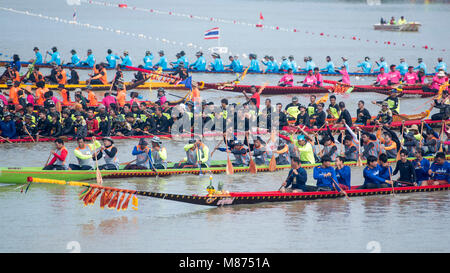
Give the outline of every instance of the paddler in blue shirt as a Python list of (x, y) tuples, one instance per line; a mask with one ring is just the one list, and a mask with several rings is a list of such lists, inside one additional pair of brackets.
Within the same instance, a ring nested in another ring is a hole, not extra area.
[(279, 66), (277, 62), (274, 58), (275, 57), (271, 56), (269, 58), (272, 63), (272, 72), (279, 72)]
[(124, 169), (154, 169), (151, 151), (150, 146), (149, 148), (148, 143), (143, 137), (141, 140), (140, 138), (138, 145), (137, 145), (133, 148), (132, 155), (136, 156), (136, 159), (134, 164), (130, 164), (126, 165)]
[(81, 59), (78, 56), (75, 50), (73, 48), (71, 51), (72, 56), (71, 58), (71, 62), (67, 64), (70, 65), (76, 66), (80, 63)]
[[(177, 59), (175, 62), (170, 62), (170, 66), (171, 65), (173, 69), (176, 69), (180, 63), (181, 62), (182, 62), (181, 56), (180, 53), (176, 53), (176, 55), (175, 55)], [(183, 63), (184, 65), (184, 62)]]
[(290, 65), (293, 71), (296, 72), (298, 69), (298, 67), (293, 55), (291, 55), (288, 57), (290, 64)]
[(257, 55), (252, 53), (250, 55), (249, 53), (250, 64), (250, 68), (249, 66), (248, 72), (261, 72), (260, 67), (259, 69), (259, 64), (257, 60)]
[(211, 55), (213, 58), (214, 59), (213, 62), (210, 63), (210, 70), (213, 71), (223, 71), (224, 69), (222, 61), (219, 54), (217, 53), (212, 53), (212, 55)]
[(423, 181), (428, 181), (429, 177), (430, 161), (426, 158), (424, 156), (425, 152), (420, 149), (415, 150), (415, 155), (416, 159), (413, 160), (412, 163), (415, 169), (416, 177), (418, 186), (421, 186)]
[(128, 66), (132, 66), (132, 62), (130, 56), (129, 58), (129, 54), (128, 51), (124, 51), (123, 53), (123, 57), (121, 57), (122, 61), (121, 66), (123, 67)]
[(39, 48), (38, 47), (34, 47), (33, 51), (35, 52), (35, 62), (36, 60), (35, 64), (42, 64), (43, 60), (42, 55), (39, 51)]
[(150, 51), (146, 51), (145, 55), (143, 59), (144, 65), (144, 69), (151, 69), (153, 65), (152, 62), (154, 57), (152, 53)]
[(92, 51), (93, 50), (89, 49), (87, 51), (87, 56), (86, 60), (80, 63), (80, 65), (85, 66), (91, 67), (92, 68), (94, 66), (95, 62), (95, 58), (93, 54), (92, 55)]
[(56, 63), (58, 65), (62, 64), (61, 63), (60, 55), (59, 52), (58, 52), (56, 47), (52, 47), (52, 49), (53, 53), (51, 53), (47, 51), (47, 55), (48, 53), (51, 57), (51, 59), (48, 63), (47, 61), (47, 64)]
[(107, 67), (110, 68), (116, 68), (117, 64), (116, 66), (117, 62), (115, 62), (121, 58), (115, 54), (113, 54), (111, 49), (108, 49), (107, 51), (108, 55), (106, 57), (107, 62), (109, 66)]
[(262, 61), (261, 59), (261, 63), (266, 66), (266, 71), (265, 69), (264, 73), (273, 72), (273, 63), (270, 59), (268, 55), (266, 55)]
[(230, 64), (226, 66), (225, 70), (230, 70), (234, 72), (241, 72), (243, 71), (243, 67), (241, 62), (237, 58), (237, 56), (229, 56)]
[(441, 69), (445, 72), (447, 72), (447, 65), (444, 61), (443, 63), (443, 59), (444, 58), (440, 57), (436, 60), (438, 60), (438, 63), (435, 68), (436, 73), (438, 73)]
[(432, 163), (428, 172), (431, 178), (431, 180), (426, 182), (428, 183), (423, 182), (422, 185), (442, 185), (450, 183), (450, 164), (446, 159), (445, 153), (443, 152), (438, 152), (436, 154), (434, 162)]
[(181, 60), (184, 64), (184, 67), (187, 68), (189, 67), (189, 62), (184, 51), (180, 51), (180, 62)]
[(337, 179), (335, 169), (331, 167), (331, 161), (330, 157), (326, 156), (324, 156), (321, 160), (322, 165), (314, 167), (313, 173), (313, 177), (317, 182), (317, 191), (328, 191), (339, 190), (338, 186), (335, 184), (337, 183)]
[(305, 69), (304, 69), (300, 71), (307, 72), (310, 70), (313, 71), (316, 66), (314, 62), (312, 61), (312, 57), (310, 56), (306, 57), (304, 57), (304, 61), (306, 64)]
[(336, 159), (335, 163), (336, 167), (335, 169), (337, 180), (338, 183), (342, 190), (350, 190), (351, 188), (351, 170), (349, 166), (344, 165), (345, 160), (346, 160), (344, 156), (338, 156)]
[(364, 168), (363, 173), (364, 180), (364, 184), (357, 188), (360, 189), (367, 189), (384, 188), (388, 187), (394, 182), (391, 180), (385, 179), (380, 176), (380, 167), (378, 164), (377, 159), (376, 157), (371, 155), (372, 156), (368, 156), (367, 161), (367, 167)]
[(374, 73), (379, 73), (381, 68), (384, 68), (385, 71), (388, 71), (388, 66), (386, 62), (385, 61), (384, 57), (380, 57), (380, 63), (376, 62), (376, 63), (378, 67), (373, 70)]
[(298, 157), (294, 157), (292, 160), (291, 165), (291, 170), (290, 170), (287, 178), (283, 183), (280, 189), (281, 194), (282, 193), (289, 192), (304, 192), (308, 191), (306, 184), (307, 180), (307, 174), (304, 168), (301, 167), (300, 159)]
[(198, 51), (196, 54), (197, 59), (194, 63), (189, 66), (190, 69), (200, 71), (205, 71), (206, 69), (206, 61), (204, 57), (203, 58), (203, 53), (202, 51)]
[(402, 76), (404, 76), (408, 71), (408, 65), (405, 60), (405, 58), (401, 58), (400, 60), (400, 64), (397, 66), (397, 70), (399, 71)]
[(348, 57), (341, 57), (341, 58), (343, 62), (343, 66), (345, 66), (348, 73), (350, 70), (349, 71)]
[(371, 73), (372, 65), (369, 61), (370, 59), (367, 55), (364, 60), (365, 61), (360, 63), (356, 66), (359, 67), (362, 69), (363, 73)]
[(168, 69), (167, 68), (167, 63), (168, 65), (166, 57), (164, 55), (164, 51), (162, 50), (161, 49), (158, 53), (160, 57), (160, 60), (155, 64), (153, 68), (157, 68), (160, 67), (164, 70)]
[(424, 73), (427, 74), (427, 69), (425, 63), (424, 63), (422, 58), (418, 58), (418, 66), (415, 67), (414, 70), (418, 70), (423, 69)]
[(326, 60), (327, 64), (326, 67), (320, 70), (321, 72), (334, 73), (335, 73), (335, 69), (334, 64), (332, 61), (330, 56), (326, 56)]
[(283, 72), (287, 72), (290, 67), (290, 63), (289, 62), (285, 56), (282, 56), (282, 62), (279, 68), (279, 70)]

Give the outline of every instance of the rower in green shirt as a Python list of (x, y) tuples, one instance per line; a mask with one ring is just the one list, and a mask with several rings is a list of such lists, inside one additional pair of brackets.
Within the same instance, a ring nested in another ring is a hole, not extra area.
[(290, 138), (293, 143), (298, 150), (300, 155), (299, 156), (302, 164), (315, 164), (315, 160), (313, 148), (311, 144), (312, 143), (307, 142), (305, 136), (303, 135), (299, 135), (296, 140), (294, 139), (292, 135), (291, 134)]

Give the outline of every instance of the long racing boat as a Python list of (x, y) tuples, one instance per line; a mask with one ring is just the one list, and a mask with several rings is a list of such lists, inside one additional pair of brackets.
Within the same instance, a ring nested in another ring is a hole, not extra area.
[[(96, 170), (44, 170), (40, 167), (0, 167), (0, 183), (13, 184), (19, 184), (26, 183), (28, 177), (51, 179), (61, 179), (69, 181), (80, 181), (93, 180), (95, 183), (96, 175)], [(168, 163), (168, 168), (155, 171), (151, 170), (125, 170), (123, 164), (119, 170), (102, 170), (100, 171), (103, 178), (117, 178), (140, 177), (161, 177), (173, 175), (188, 174), (192, 174), (196, 175), (205, 174), (210, 172), (214, 174), (225, 173), (227, 169), (226, 160), (221, 160), (217, 161), (212, 161), (208, 168), (175, 168), (175, 163)], [(269, 165), (257, 165), (257, 172), (269, 172)], [(249, 167), (233, 167), (235, 172), (249, 172)], [(275, 170), (286, 170), (292, 167), (289, 165), (277, 165)], [(319, 162), (315, 164), (302, 164), (302, 167), (308, 169), (320, 165)], [(353, 161), (344, 163), (348, 166), (357, 166), (358, 163)], [(391, 159), (388, 163), (395, 163), (396, 159)], [(425, 157), (432, 161), (434, 157)], [(362, 161), (362, 165), (366, 165), (366, 161)], [(449, 159), (450, 155), (446, 157)], [(414, 158), (410, 158), (412, 161)]]

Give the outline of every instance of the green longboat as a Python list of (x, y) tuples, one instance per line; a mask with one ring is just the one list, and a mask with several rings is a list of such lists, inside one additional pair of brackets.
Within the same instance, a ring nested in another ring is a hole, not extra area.
[[(95, 183), (96, 175), (96, 170), (43, 170), (39, 167), (0, 167), (0, 183), (13, 184), (22, 184), (27, 182), (27, 177), (43, 178), (50, 179), (57, 179), (69, 181), (82, 181), (93, 180)], [(124, 170), (122, 165), (120, 170), (101, 170), (102, 177), (107, 178), (147, 177), (153, 177), (157, 176), (161, 177), (182, 174), (192, 174), (196, 175), (210, 173), (217, 174), (226, 172), (226, 160), (218, 160), (210, 163), (208, 168), (174, 168), (175, 163), (168, 163), (167, 169), (157, 170), (157, 174), (154, 170)], [(269, 165), (257, 165), (257, 172), (269, 172)], [(249, 172), (249, 167), (233, 167), (235, 172)], [(314, 164), (302, 164), (302, 167), (306, 169), (321, 165), (318, 163)], [(276, 170), (282, 170), (289, 169), (291, 165), (277, 165)], [(345, 165), (352, 166), (357, 166), (357, 162), (354, 161), (345, 162)], [(389, 163), (395, 163), (396, 159), (390, 159)], [(366, 161), (362, 161), (362, 165), (366, 165)], [(435, 157), (425, 157), (431, 160)], [(408, 159), (412, 160), (415, 158), (410, 158)], [(446, 157), (449, 159), (450, 155)]]

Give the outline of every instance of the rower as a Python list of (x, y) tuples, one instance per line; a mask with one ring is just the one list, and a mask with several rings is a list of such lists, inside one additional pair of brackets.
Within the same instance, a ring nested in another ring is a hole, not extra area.
[(60, 55), (55, 46), (51, 49), (53, 53), (51, 53), (47, 51), (46, 54), (48, 54), (52, 57), (51, 58), (47, 63), (48, 64), (56, 63), (54, 64), (58, 65), (62, 64), (61, 63)]
[(286, 57), (284, 56), (282, 56), (282, 62), (280, 66), (279, 70), (283, 72), (287, 72), (289, 68), (291, 68), (290, 64)]
[(373, 70), (374, 74), (375, 73), (381, 72), (381, 68), (385, 69), (384, 70), (384, 71), (388, 70), (388, 66), (386, 62), (385, 61), (384, 57), (380, 57), (380, 63), (376, 62), (376, 63), (378, 67)]
[(42, 64), (43, 60), (42, 54), (39, 52), (39, 48), (38, 47), (34, 47), (33, 50), (35, 53), (35, 65), (37, 65)]
[(330, 56), (326, 56), (326, 60), (327, 64), (325, 68), (321, 69), (320, 68), (320, 72), (333, 73), (335, 73), (335, 69), (334, 64), (332, 61)]
[(264, 165), (268, 162), (266, 162), (267, 158), (266, 147), (264, 146), (265, 142), (262, 140), (260, 136), (258, 136), (255, 140), (253, 146), (252, 144), (248, 144), (249, 148), (251, 149), (254, 160), (256, 165)]
[(407, 159), (409, 153), (405, 150), (401, 150), (400, 153), (400, 160), (398, 160), (396, 166), (392, 175), (396, 175), (399, 171), (400, 172), (400, 176), (396, 184), (398, 186), (413, 186), (411, 185), (417, 186), (415, 169), (412, 163), (412, 162)]
[(144, 65), (144, 69), (151, 69), (153, 65), (152, 62), (154, 57), (152, 53), (150, 52), (152, 51), (147, 51), (146, 50), (145, 55), (143, 59)]
[(89, 49), (87, 51), (87, 57), (85, 61), (81, 62), (80, 63), (81, 66), (87, 66), (93, 68), (95, 63), (95, 58), (93, 54), (92, 55), (92, 51), (93, 50)]
[(262, 87), (260, 87), (258, 91), (256, 87), (257, 86), (252, 85), (250, 88), (250, 93), (253, 95), (250, 97), (249, 98), (245, 90), (242, 91), (248, 102), (252, 99), (256, 99), (256, 106), (259, 110), (260, 104), (260, 96), (262, 92), (265, 89)]
[(230, 64), (226, 66), (225, 70), (230, 70), (234, 72), (242, 72), (243, 70), (243, 66), (241, 62), (238, 58), (237, 56), (231, 56), (230, 54), (229, 58)]
[(217, 53), (212, 53), (213, 60), (214, 61), (210, 63), (210, 70), (213, 71), (223, 71), (224, 69), (222, 61), (219, 54)]
[(45, 170), (67, 170), (68, 168), (67, 163), (66, 165), (66, 160), (68, 153), (68, 151), (64, 145), (64, 141), (61, 139), (56, 139), (54, 142), (56, 147), (55, 151), (50, 151), (53, 156), (52, 160), (42, 169)]
[(167, 68), (168, 63), (163, 50), (160, 50), (158, 53), (158, 54), (160, 57), (159, 61), (153, 66), (154, 69), (158, 69), (156, 68), (160, 67), (164, 70), (168, 69)]
[(314, 62), (313, 61), (311, 56), (307, 56), (309, 57), (305, 57), (304, 60), (306, 64), (304, 71), (308, 72), (310, 70), (314, 70), (314, 69), (316, 66)]
[(348, 72), (349, 70), (348, 57), (341, 57), (342, 61), (343, 61), (343, 65), (341, 66), (345, 66), (345, 70)]
[(344, 165), (346, 158), (343, 156), (339, 156), (336, 158), (335, 165), (336, 165), (335, 169), (337, 180), (341, 189), (346, 190), (350, 190), (351, 188), (351, 170), (349, 166)]
[(1, 133), (0, 136), (9, 140), (10, 139), (14, 139), (17, 137), (17, 133), (15, 123), (13, 119), (12, 121), (12, 114), (9, 112), (5, 112), (3, 115), (3, 120), (0, 120), (0, 129)]
[(344, 65), (342, 65), (340, 70), (336, 70), (336, 72), (340, 73), (342, 76), (341, 80), (338, 81), (344, 84), (350, 85), (351, 84), (350, 79), (348, 72), (348, 67)]
[(348, 135), (347, 134), (344, 138), (344, 155), (345, 161), (354, 161), (356, 162), (358, 160), (359, 154), (357, 146), (359, 144), (357, 140), (355, 140), (352, 136)]
[(313, 128), (315, 129), (318, 129), (322, 127), (325, 123), (327, 116), (324, 110), (324, 103), (319, 103), (318, 105), (317, 103), (317, 108), (316, 113), (309, 117), (312, 119), (316, 119), (315, 120)]
[(87, 82), (87, 84), (94, 85), (106, 85), (108, 84), (107, 75), (107, 71), (105, 67), (102, 64), (98, 64), (98, 67), (99, 73), (96, 74), (91, 77)]
[(409, 67), (405, 60), (405, 58), (400, 58), (400, 63), (397, 67), (397, 69), (403, 77), (408, 71), (408, 67)]
[[(388, 156), (384, 153), (383, 153), (379, 155), (378, 159), (379, 177), (385, 180), (392, 180), (392, 168), (389, 163), (388, 160)], [(382, 187), (388, 187), (391, 185), (385, 182), (381, 182)]]
[(315, 160), (313, 148), (311, 144), (307, 141), (305, 136), (303, 135), (299, 135), (296, 140), (291, 135), (290, 138), (291, 142), (293, 142), (298, 151), (300, 155), (300, 159), (302, 164), (315, 164)]
[[(306, 184), (307, 180), (307, 174), (304, 168), (301, 167), (301, 163), (299, 158), (295, 157), (292, 160), (291, 165), (291, 169), (289, 172), (287, 179), (284, 181), (280, 190), (281, 193), (292, 192), (294, 193), (299, 192), (304, 192), (308, 191)], [(291, 188), (288, 187), (290, 186)]]
[(308, 112), (308, 114), (310, 117), (316, 113), (317, 108), (316, 99), (316, 95), (310, 95), (310, 103), (309, 103), (307, 108)]
[(335, 95), (331, 95), (330, 98), (330, 103), (327, 110), (326, 110), (328, 114), (327, 117), (327, 118), (331, 119), (335, 119), (339, 118), (340, 114), (340, 109), (336, 101), (336, 97)]
[(132, 66), (132, 62), (130, 56), (129, 58), (129, 54), (128, 51), (124, 51), (123, 53), (123, 57), (121, 57), (122, 62), (121, 65), (123, 67), (128, 66)]
[(119, 168), (119, 163), (117, 154), (118, 150), (117, 149), (114, 145), (114, 141), (109, 137), (105, 137), (101, 140), (103, 140), (103, 144), (100, 149), (99, 155), (97, 159), (97, 160), (103, 157), (105, 161), (105, 164), (100, 166), (99, 167), (100, 170), (118, 170)]
[(429, 177), (430, 161), (426, 158), (424, 156), (425, 153), (421, 150), (417, 150), (415, 153), (415, 158), (412, 162), (413, 165), (415, 169), (415, 172), (418, 186), (423, 186), (422, 182), (430, 180), (429, 179)]
[(377, 76), (377, 78), (374, 84), (372, 85), (377, 86), (388, 86), (388, 76), (385, 72), (384, 66), (380, 68), (380, 72)]
[(435, 99), (431, 104), (433, 107), (439, 109), (439, 112), (432, 115), (431, 118), (433, 120), (446, 120), (450, 118), (450, 99), (449, 92), (445, 89), (442, 93), (442, 97), (438, 99)]
[(291, 157), (289, 149), (289, 145), (282, 139), (279, 140), (279, 146), (278, 144), (277, 150), (273, 151), (273, 153), (278, 155), (276, 158), (276, 164), (279, 165), (286, 165), (291, 164)]
[(291, 54), (288, 58), (290, 65), (290, 66), (293, 71), (297, 71), (298, 69), (297, 63), (295, 62), (293, 54), (292, 56)]
[(342, 124), (342, 125), (347, 124), (348, 126), (352, 126), (353, 123), (352, 118), (349, 112), (346, 108), (346, 106), (344, 102), (339, 102), (338, 106), (339, 110), (339, 117), (336, 122), (335, 127), (337, 127), (337, 125)]
[(380, 167), (377, 162), (377, 157), (373, 156), (369, 156), (367, 159), (367, 166), (363, 169), (364, 184), (357, 188), (360, 189), (367, 189), (386, 188), (394, 182), (390, 179), (383, 179), (380, 175)]
[(273, 72), (273, 62), (271, 61), (269, 56), (267, 55), (265, 55), (263, 59), (262, 61), (261, 59), (261, 63), (266, 66), (266, 71), (265, 69), (264, 73)]
[(415, 67), (414, 70), (418, 70), (420, 71), (422, 69), (425, 75), (426, 73), (427, 75), (427, 69), (425, 63), (423, 62), (423, 58), (418, 58), (418, 66)]
[(116, 61), (120, 59), (120, 57), (113, 53), (111, 49), (108, 49), (107, 52), (106, 60), (108, 64), (108, 68), (116, 68)]
[(402, 78), (401, 73), (397, 70), (396, 69), (396, 65), (394, 64), (390, 66), (390, 71), (387, 76), (388, 78), (388, 84), (391, 85), (399, 84)]
[(308, 69), (307, 71), (307, 75), (306, 75), (304, 80), (302, 81), (301, 82), (303, 87), (312, 87), (316, 85), (317, 84), (317, 80), (313, 74), (313, 69)]
[(328, 135), (323, 136), (320, 142), (321, 145), (323, 145), (323, 149), (319, 152), (318, 156), (321, 157), (326, 157), (330, 159), (333, 163), (338, 155), (338, 151), (337, 146), (334, 141), (334, 137), (332, 136), (328, 126), (327, 127)]
[(92, 170), (93, 168), (93, 159), (95, 155), (96, 157), (96, 150), (101, 147), (101, 143), (94, 138), (96, 137), (92, 137), (93, 144), (86, 144), (84, 138), (82, 137), (77, 137), (76, 139), (78, 145), (74, 152), (75, 155), (78, 161), (78, 164), (69, 164), (69, 170)]
[(437, 74), (440, 70), (444, 70), (442, 71), (447, 72), (447, 64), (444, 62), (442, 57), (440, 57), (437, 59), (438, 63), (435, 68), (435, 72), (437, 72)]
[(390, 133), (386, 132), (385, 134), (384, 132), (384, 137), (381, 136), (377, 138), (381, 141), (379, 142), (384, 145), (384, 149), (388, 158), (392, 159), (397, 157), (397, 152), (398, 150), (397, 143), (393, 141), (391, 136)]
[(424, 152), (426, 156), (431, 156), (437, 153), (442, 145), (438, 135), (432, 128), (427, 125), (429, 124), (424, 124), (428, 127), (426, 137), (424, 140), (423, 144), (424, 148)]
[(153, 161), (153, 166), (157, 169), (166, 169), (167, 167), (167, 152), (165, 147), (161, 147), (162, 143), (162, 142), (159, 137), (153, 137), (151, 141), (152, 144), (151, 153)]
[(287, 114), (287, 119), (293, 121), (297, 120), (297, 118), (300, 112), (299, 106), (300, 108), (301, 104), (298, 102), (298, 98), (296, 96), (292, 98), (292, 102), (286, 105), (285, 110)]
[(299, 108), (300, 111), (297, 117), (295, 124), (295, 126), (299, 126), (300, 125), (308, 127), (306, 128), (311, 128), (310, 117), (307, 112), (306, 110), (306, 106), (300, 105)]
[(400, 16), (402, 17), (398, 20), (398, 24), (401, 25), (408, 23), (407, 22), (405, 18), (403, 17), (405, 16)]
[(278, 85), (278, 86), (287, 87), (292, 87), (294, 83), (294, 76), (292, 68), (289, 68), (288, 71), (288, 73), (283, 75), (283, 77), (279, 80)]
[(177, 164), (177, 168), (199, 168), (200, 166), (204, 167), (208, 167), (207, 163), (209, 159), (209, 149), (200, 139), (194, 140), (196, 139), (190, 139), (187, 145), (183, 146), (186, 153), (186, 156), (183, 161)]
[(339, 190), (336, 184), (337, 183), (337, 179), (335, 169), (331, 167), (331, 160), (328, 156), (324, 156), (321, 160), (322, 165), (314, 167), (313, 172), (313, 177), (317, 182), (316, 187), (317, 185), (317, 191), (328, 191)]
[(436, 154), (434, 162), (432, 163), (428, 172), (431, 178), (431, 180), (423, 182), (422, 186), (429, 185), (438, 185), (449, 184), (450, 182), (450, 163), (446, 160), (445, 153), (441, 152), (436, 153)]
[(367, 125), (367, 123), (371, 118), (370, 112), (365, 108), (365, 102), (362, 100), (361, 99), (358, 103), (358, 108), (356, 112), (356, 120), (354, 124), (363, 125)]
[(81, 59), (78, 56), (75, 50), (73, 49), (69, 52), (72, 54), (71, 61), (71, 62), (66, 65), (69, 65), (76, 66), (80, 63)]
[(166, 95), (165, 97), (165, 92), (164, 88), (160, 87), (157, 92), (157, 96), (158, 100), (156, 102), (159, 106), (163, 106), (163, 105), (167, 100)]
[(231, 145), (231, 153), (233, 153), (235, 160), (232, 164), (233, 166), (238, 167), (249, 166), (250, 159), (248, 151), (240, 141), (236, 140), (230, 144), (228, 145)]
[(249, 54), (250, 65), (248, 71), (249, 72), (257, 72), (257, 73), (261, 72), (259, 66), (259, 64), (257, 60), (257, 55), (252, 53)]
[(363, 131), (358, 127), (356, 127), (356, 130), (361, 130), (361, 139), (363, 151), (362, 152), (362, 158), (365, 159), (369, 158), (371, 156), (375, 156), (373, 157), (377, 158), (380, 152), (379, 142), (376, 137), (376, 136), (365, 131)]
[(316, 79), (316, 86), (321, 87), (323, 87), (323, 78), (319, 71), (319, 69), (320, 68), (316, 67), (314, 69), (314, 74), (313, 74)]
[(448, 80), (448, 79), (445, 72), (442, 70), (441, 70), (434, 76), (433, 77), (432, 82), (430, 86), (431, 87), (424, 86), (423, 89), (424, 91), (429, 92), (433, 92), (436, 94), (438, 93), (441, 85), (445, 84)]
[(131, 164), (126, 165), (124, 169), (154, 169), (151, 156), (151, 150), (148, 146), (148, 142), (143, 138), (142, 137), (139, 141), (138, 145), (137, 145), (133, 148), (132, 155), (136, 156), (136, 159), (134, 164), (129, 163)]
[(184, 64), (185, 64), (184, 61), (179, 61), (177, 66), (173, 68), (175, 68), (175, 71), (170, 75), (177, 75), (183, 80), (187, 79), (189, 76), (188, 70), (187, 69)]
[(367, 55), (364, 60), (365, 61), (360, 63), (356, 66), (359, 67), (361, 67), (363, 73), (371, 73), (372, 65), (369, 61), (370, 59)]
[(412, 66), (408, 66), (408, 71), (404, 74), (403, 78), (403, 82), (407, 84), (408, 85), (413, 85), (417, 84), (419, 80), (418, 77), (417, 73), (413, 71), (414, 67)]
[(203, 58), (203, 53), (202, 51), (198, 51), (196, 54), (197, 59), (194, 63), (189, 66), (189, 69), (200, 71), (205, 71), (206, 69), (206, 61), (204, 57)]

